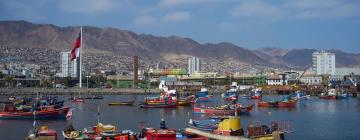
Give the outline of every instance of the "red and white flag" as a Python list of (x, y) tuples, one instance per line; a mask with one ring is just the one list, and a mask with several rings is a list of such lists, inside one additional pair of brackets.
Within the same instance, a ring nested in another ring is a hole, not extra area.
[(73, 114), (72, 113), (72, 109), (70, 109), (66, 115), (67, 120), (70, 120), (71, 119)]
[(80, 52), (81, 44), (82, 43), (81, 40), (82, 34), (81, 36), (81, 32), (80, 30), (79, 35), (76, 39), (74, 43), (74, 46), (71, 51), (71, 60), (73, 60), (80, 56)]

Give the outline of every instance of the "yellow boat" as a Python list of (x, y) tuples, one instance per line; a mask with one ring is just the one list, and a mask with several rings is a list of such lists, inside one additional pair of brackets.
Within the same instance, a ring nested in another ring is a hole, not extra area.
[(126, 102), (114, 102), (108, 103), (109, 106), (122, 105), (134, 105), (132, 104), (136, 101), (130, 101)]

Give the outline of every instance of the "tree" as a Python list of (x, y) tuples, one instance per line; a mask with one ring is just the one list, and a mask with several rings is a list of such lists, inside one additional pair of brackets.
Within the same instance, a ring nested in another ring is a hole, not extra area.
[(9, 86), (10, 86), (12, 81), (13, 81), (14, 77), (12, 76), (8, 76), (4, 79), (6, 80), (6, 85)]

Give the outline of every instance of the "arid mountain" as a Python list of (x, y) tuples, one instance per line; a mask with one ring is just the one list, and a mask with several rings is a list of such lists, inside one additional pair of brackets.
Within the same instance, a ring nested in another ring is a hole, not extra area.
[[(251, 64), (275, 67), (279, 66), (284, 67), (290, 66), (293, 67), (304, 67), (310, 64), (312, 59), (311, 55), (314, 49), (291, 49), (267, 48), (252, 50), (237, 46), (233, 44), (225, 42), (216, 44), (209, 43), (201, 44), (191, 39), (176, 36), (164, 37), (142, 34), (137, 34), (130, 31), (122, 30), (114, 28), (102, 28), (86, 26), (83, 29), (84, 46), (88, 52), (93, 53), (109, 54), (115, 56), (129, 56), (138, 55), (144, 58), (148, 58), (154, 60), (159, 60), (171, 62), (175, 59), (194, 56), (206, 59), (216, 59), (220, 61), (229, 61), (247, 64)], [(14, 48), (45, 48), (60, 51), (67, 51), (72, 48), (72, 44), (79, 32), (79, 27), (60, 27), (49, 24), (35, 24), (24, 21), (0, 21), (0, 46)], [(337, 54), (336, 61), (338, 66), (359, 66), (360, 62), (360, 54), (352, 54), (343, 52), (339, 50), (330, 50)]]
[[(93, 53), (100, 52), (106, 52), (111, 53), (114, 55), (126, 55), (124, 56), (140, 55), (143, 57), (148, 57), (154, 59), (159, 59), (168, 60), (162, 56), (167, 56), (167, 54), (183, 56), (196, 56), (202, 58), (215, 58), (221, 60), (227, 60), (229, 59), (237, 61), (241, 63), (255, 64), (266, 64), (267, 62), (256, 55), (250, 50), (242, 48), (230, 43), (208, 44), (201, 44), (190, 39), (175, 36), (165, 37), (159, 37), (151, 35), (137, 34), (130, 31), (121, 30), (113, 28), (101, 28), (85, 26), (83, 35), (85, 48), (92, 49)], [(0, 40), (1, 46), (25, 48), (45, 48), (59, 50), (70, 50), (72, 46), (72, 42), (76, 37), (79, 31), (79, 27), (62, 27), (46, 24), (35, 24), (24, 21), (0, 21)]]
[[(312, 64), (312, 53), (318, 50), (314, 49), (291, 49), (269, 48), (263, 48), (261, 49), (253, 50), (258, 53), (256, 54), (259, 56), (264, 59), (266, 59), (275, 63), (279, 64), (283, 64), (290, 67), (301, 68), (307, 67), (308, 66)], [(360, 54), (351, 53), (347, 53), (340, 50), (332, 49), (331, 50), (327, 50), (327, 51), (335, 53), (336, 57), (336, 67), (359, 67), (360, 65)]]

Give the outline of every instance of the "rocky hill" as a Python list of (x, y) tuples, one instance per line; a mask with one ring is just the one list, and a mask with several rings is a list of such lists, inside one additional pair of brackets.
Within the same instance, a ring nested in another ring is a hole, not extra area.
[[(176, 36), (164, 37), (142, 34), (137, 34), (133, 32), (114, 28), (102, 28), (86, 26), (82, 28), (84, 29), (83, 36), (85, 50), (90, 53), (98, 53), (116, 56), (129, 56), (138, 55), (144, 58), (172, 62), (180, 58), (184, 58), (194, 56), (209, 60), (214, 59), (221, 61), (229, 61), (253, 65), (260, 65), (272, 67), (304, 67), (311, 64), (311, 53), (316, 50), (310, 49), (290, 49), (266, 48), (252, 50), (245, 48), (226, 42), (216, 44), (210, 43), (201, 44), (191, 39)], [(73, 42), (79, 32), (79, 27), (61, 27), (49, 24), (36, 24), (25, 21), (0, 21), (0, 46), (12, 48), (45, 48), (58, 51), (67, 51), (71, 50)], [(339, 50), (330, 50), (336, 53), (336, 61), (338, 66), (359, 66), (360, 62), (360, 54), (352, 54), (343, 52)]]

